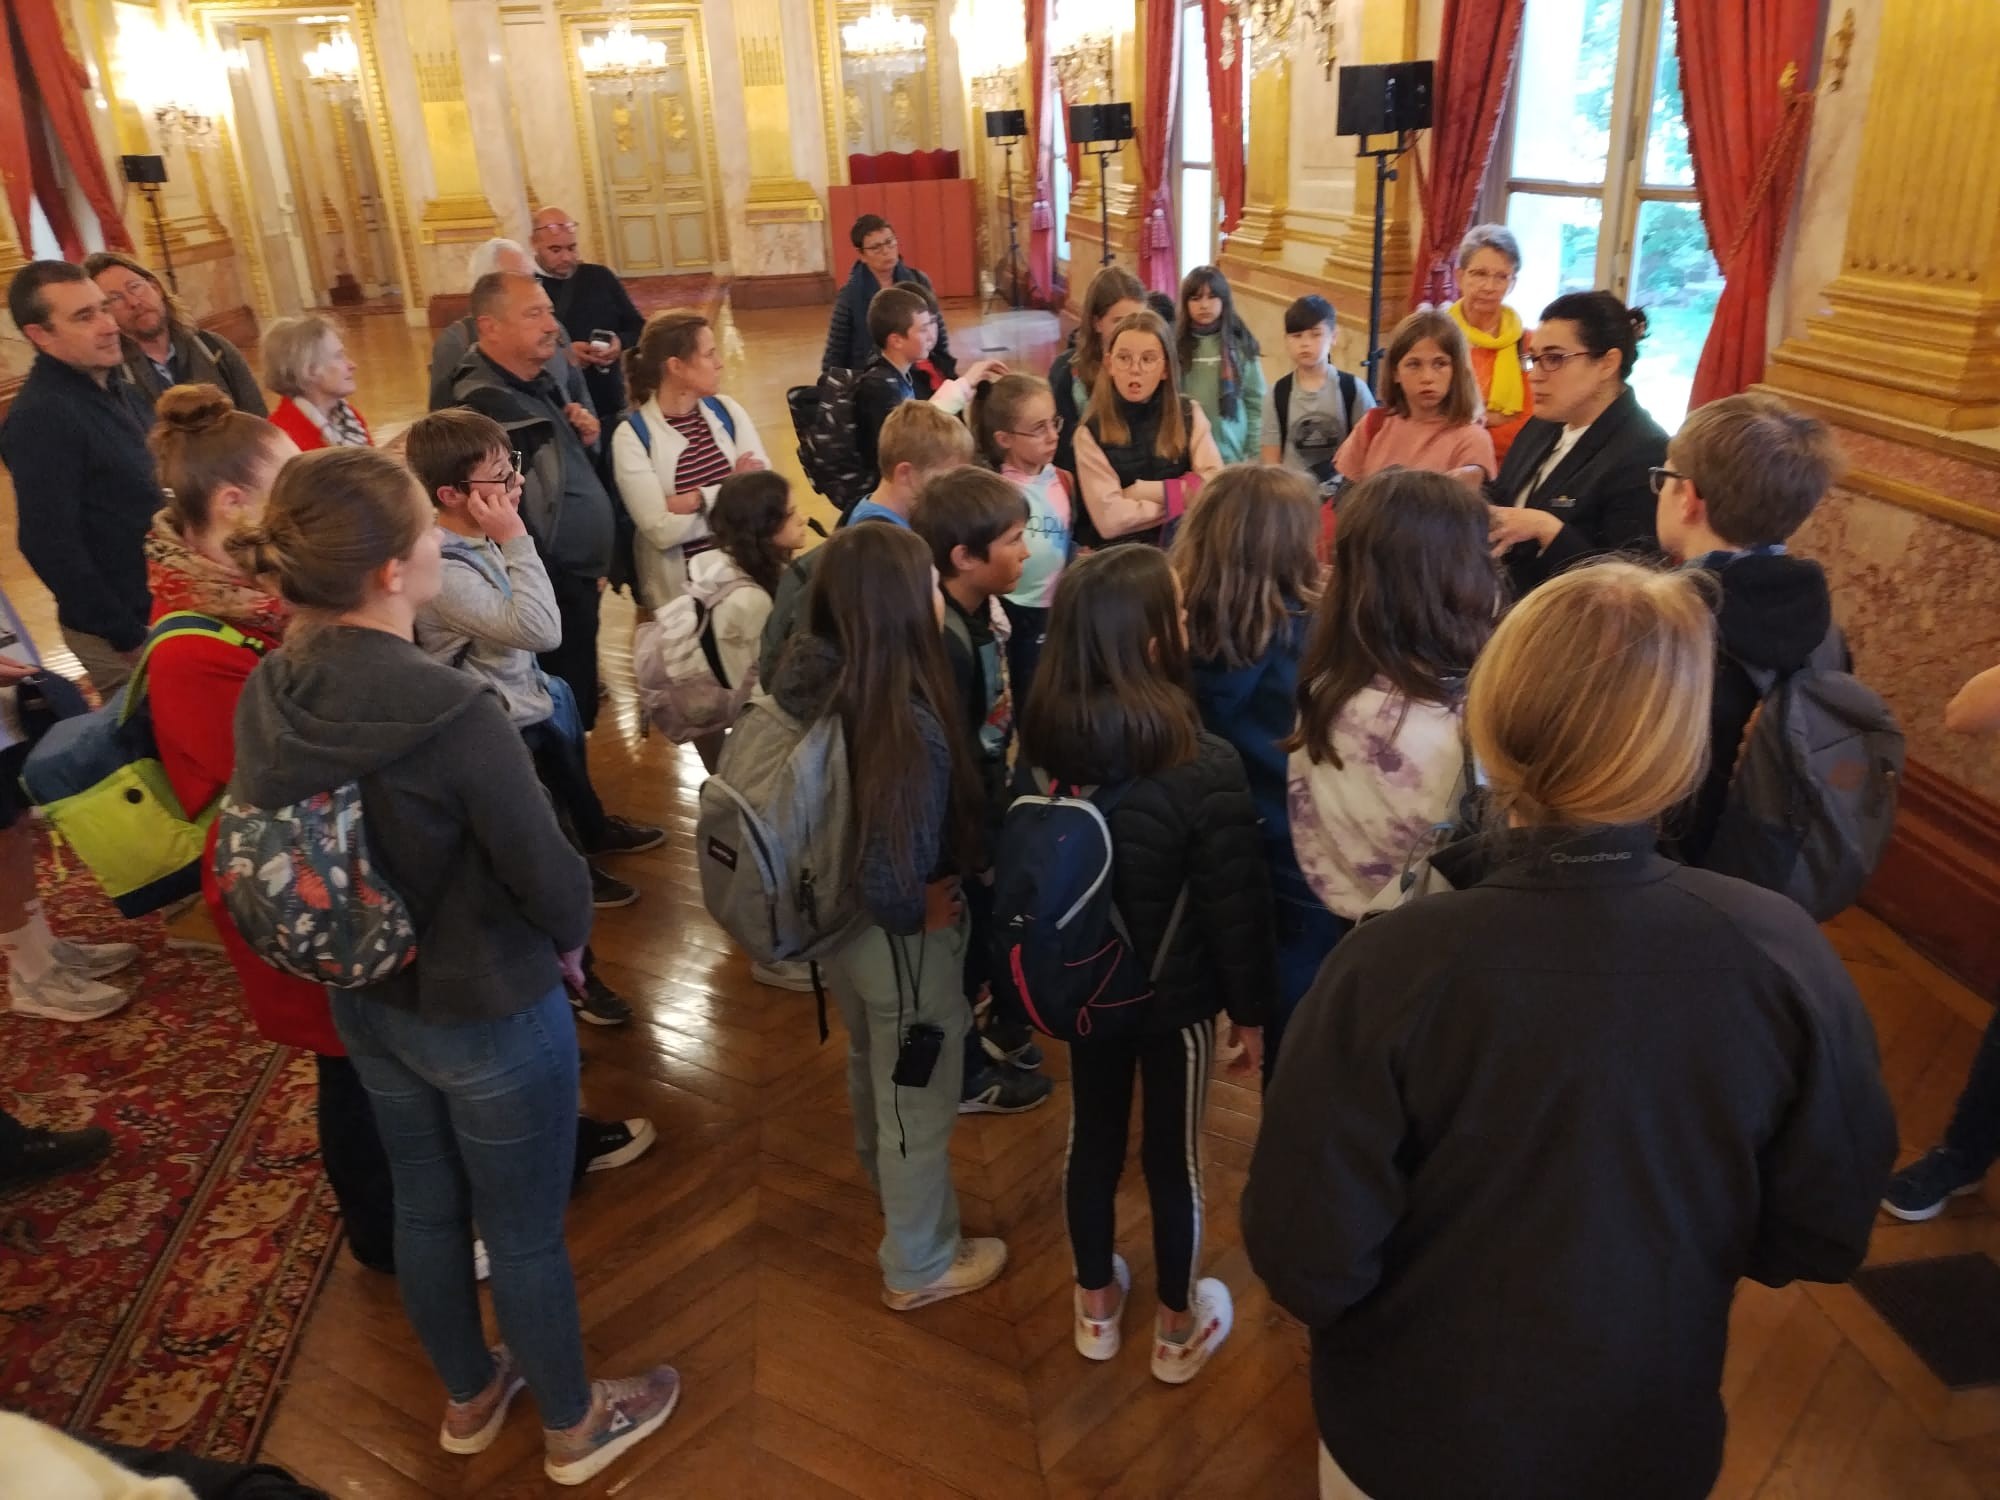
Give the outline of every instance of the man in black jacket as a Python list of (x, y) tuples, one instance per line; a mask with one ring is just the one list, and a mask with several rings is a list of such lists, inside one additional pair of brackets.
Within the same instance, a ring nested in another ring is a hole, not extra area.
[(151, 607), (143, 544), (161, 499), (146, 438), (153, 417), (150, 403), (125, 375), (119, 329), (104, 293), (79, 266), (61, 261), (35, 261), (17, 272), (9, 288), (9, 312), (37, 355), (0, 431), (0, 454), (14, 479), (20, 551), (56, 599), (61, 635), (106, 698), (128, 679), (148, 629)]
[(569, 417), (567, 397), (544, 368), (557, 342), (558, 327), (547, 294), (534, 277), (494, 271), (474, 285), (470, 305), (479, 340), (453, 375), (453, 399), (498, 421), (522, 457), (524, 485), (520, 510), (547, 569), (562, 623), (562, 644), (539, 658), (543, 669), (569, 684), (586, 729), (593, 727), (598, 704), (597, 640), (601, 591), (613, 559), (614, 501), (602, 485), (583, 436)]
[(596, 412), (602, 420), (614, 423), (625, 409), (625, 385), (621, 363), (624, 352), (637, 344), (645, 322), (617, 274), (605, 265), (581, 261), (575, 220), (562, 208), (548, 206), (533, 214), (531, 244), (540, 278), (550, 298), (556, 318), (573, 341), (573, 350), (584, 372)]
[(1825, 425), (1765, 395), (1739, 395), (1712, 402), (1690, 415), (1668, 447), (1666, 466), (1654, 472), (1660, 545), (1675, 559), (1714, 575), (1719, 585), (1718, 647), (1707, 774), (1691, 800), (1666, 823), (1673, 850), (1689, 864), (1701, 864), (1723, 812), (1745, 735), (1761, 698), (1749, 669), (1786, 673), (1803, 666), (1834, 628), (1826, 575), (1818, 563), (1787, 555), (1786, 542), (1812, 512), (1831, 484), (1838, 458)]
[(121, 332), (125, 372), (152, 404), (173, 384), (209, 383), (220, 387), (240, 410), (261, 418), (269, 414), (262, 390), (240, 351), (220, 334), (188, 325), (177, 303), (150, 269), (128, 256), (107, 250), (87, 256), (83, 267), (105, 294)]

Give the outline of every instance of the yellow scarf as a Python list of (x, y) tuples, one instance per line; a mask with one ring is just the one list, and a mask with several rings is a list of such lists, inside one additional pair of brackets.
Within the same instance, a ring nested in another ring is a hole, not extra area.
[(1509, 306), (1502, 305), (1499, 332), (1490, 334), (1470, 324), (1459, 301), (1454, 301), (1449, 308), (1450, 315), (1464, 333), (1471, 346), (1497, 352), (1486, 400), (1487, 411), (1504, 418), (1518, 414), (1525, 405), (1524, 377), (1519, 358), (1519, 346), (1524, 332), (1520, 316)]

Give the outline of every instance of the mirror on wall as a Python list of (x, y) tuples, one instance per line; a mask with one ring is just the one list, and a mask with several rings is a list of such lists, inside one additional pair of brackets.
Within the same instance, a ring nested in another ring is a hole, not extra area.
[(840, 0), (831, 6), (831, 48), (836, 61), (840, 151), (843, 155), (930, 150), (942, 145), (939, 101), (938, 46), (939, 8), (934, 0)]

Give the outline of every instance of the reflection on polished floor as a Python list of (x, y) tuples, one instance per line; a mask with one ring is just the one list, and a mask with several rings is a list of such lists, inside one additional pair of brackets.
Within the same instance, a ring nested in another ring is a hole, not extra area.
[[(1105, 1366), (1078, 1358), (1069, 1337), (1071, 1271), (1059, 1208), (1067, 1087), (1038, 1113), (963, 1119), (952, 1147), (968, 1232), (1005, 1235), (1013, 1255), (1006, 1275), (989, 1291), (899, 1318), (878, 1302), (876, 1208), (851, 1152), (840, 1038), (818, 1045), (811, 997), (760, 988), (703, 910), (690, 843), (701, 768), (694, 754), (640, 734), (629, 685), (630, 608), (611, 602), (604, 653), (615, 700), (592, 744), (593, 766), (610, 807), (670, 827), (669, 843), (618, 868), (645, 893), (639, 905), (602, 915), (596, 941), (606, 975), (640, 1012), (631, 1027), (584, 1033), (584, 1107), (601, 1116), (648, 1115), (662, 1142), (638, 1164), (590, 1179), (569, 1220), (592, 1369), (615, 1375), (669, 1358), (683, 1371), (687, 1394), (664, 1434), (578, 1494), (709, 1497), (1307, 1497), (1314, 1492), (1314, 1445), (1302, 1333), (1270, 1307), (1241, 1252), (1235, 1208), (1259, 1115), (1255, 1091), (1218, 1080), (1206, 1126), (1209, 1269), (1236, 1291), (1239, 1329), (1197, 1383), (1171, 1390), (1149, 1378), (1143, 1337)], [(1736, 1303), (1724, 1390), (1732, 1422), (1719, 1496), (1773, 1500), (1960, 1500), (2000, 1496), (2000, 1412), (1935, 1385), (1846, 1289), (1744, 1287)], [(265, 1453), (334, 1494), (375, 1500), (548, 1494), (531, 1403), (522, 1402), (495, 1448), (472, 1460), (447, 1457), (434, 1441), (442, 1393), (419, 1353), (390, 1282), (342, 1260), (323, 1289), (269, 1431)], [(1859, 912), (1831, 929), (1873, 1012), (1907, 1150), (1940, 1133), (1988, 1009)], [(816, 370), (824, 309), (723, 314), (727, 385), (757, 421), (775, 467), (797, 476), (783, 390)], [(370, 420), (397, 425), (420, 411), (428, 333), (371, 316), (347, 324)], [(2000, 1249), (2000, 1199), (1968, 1198), (1932, 1225), (1882, 1225), (1875, 1258)], [(975, 334), (972, 308), (950, 309), (957, 349), (993, 344), (1039, 370), (1055, 349), (1056, 325), (1044, 315), (1003, 315)], [(1121, 1245), (1142, 1288), (1150, 1280), (1148, 1216), (1135, 1161), (1120, 1196)], [(0, 575), (41, 640), (56, 640), (47, 597), (10, 549)]]

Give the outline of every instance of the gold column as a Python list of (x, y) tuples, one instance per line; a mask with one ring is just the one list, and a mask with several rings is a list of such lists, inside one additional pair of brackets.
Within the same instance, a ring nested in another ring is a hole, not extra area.
[(1226, 247), (1229, 255), (1266, 261), (1277, 259), (1282, 248), (1290, 169), (1290, 59), (1282, 58), (1250, 78), (1249, 144), (1245, 166), (1245, 204), (1238, 226), (1230, 235)]
[(437, 194), (424, 205), (419, 236), (426, 245), (446, 241), (480, 241), (498, 232), (498, 218), (482, 187), (457, 51), (449, 49), (416, 54), (419, 90)]
[[(1370, 297), (1376, 189), (1373, 160), (1359, 157), (1355, 165), (1355, 206), (1347, 225), (1328, 253), (1321, 272), (1344, 326), (1365, 328)], [(1398, 164), (1398, 178), (1388, 185), (1383, 284), (1384, 336), (1407, 305), (1414, 280), (1414, 251), (1411, 232), (1415, 172), (1412, 158), (1407, 154)], [(1359, 62), (1394, 62), (1416, 57), (1419, 0), (1376, 0), (1364, 8)], [(1369, 144), (1387, 144), (1388, 137), (1377, 137)]]
[(374, 261), (374, 249), (368, 225), (359, 176), (353, 159), (351, 135), (346, 101), (329, 93), (324, 100), (347, 201), (345, 206), (349, 221), (347, 244), (353, 264), (354, 273), (362, 284), (365, 295), (374, 296), (382, 285)]
[(1805, 333), (1782, 344), (1771, 357), (1766, 379), (1774, 387), (1838, 408), (1952, 431), (2000, 426), (2000, 7), (1991, 0), (1885, 0), (1841, 272), (1822, 294), (1828, 310), (1809, 319)]

